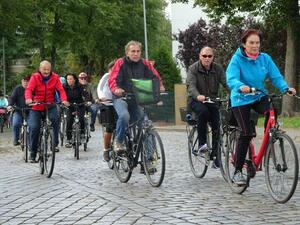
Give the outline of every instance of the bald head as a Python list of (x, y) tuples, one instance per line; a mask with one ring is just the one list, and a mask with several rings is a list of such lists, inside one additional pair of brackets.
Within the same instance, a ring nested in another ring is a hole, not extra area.
[(207, 70), (209, 70), (214, 58), (214, 52), (212, 48), (207, 46), (203, 47), (200, 51), (199, 55), (199, 59), (203, 67)]
[(45, 60), (41, 62), (40, 65), (39, 70), (44, 77), (46, 77), (50, 75), (51, 69), (51, 63), (49, 61)]

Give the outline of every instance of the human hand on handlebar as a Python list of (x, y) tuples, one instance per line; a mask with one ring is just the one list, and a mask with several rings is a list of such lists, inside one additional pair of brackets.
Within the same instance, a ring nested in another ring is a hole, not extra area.
[(243, 93), (250, 93), (251, 92), (251, 88), (249, 86), (245, 85), (244, 85), (240, 87), (240, 91)]
[(198, 95), (197, 98), (197, 100), (201, 102), (205, 101), (205, 96), (203, 95)]
[(125, 91), (124, 89), (120, 88), (116, 88), (114, 92), (115, 95), (119, 96), (123, 96), (123, 95)]
[(27, 104), (25, 105), (28, 105), (32, 103), (33, 102), (32, 99), (26, 99), (25, 103)]
[(70, 103), (67, 101), (62, 101), (62, 104), (68, 107), (69, 105), (70, 107)]
[(291, 96), (296, 95), (296, 91), (295, 88), (289, 87), (286, 92), (287, 94)]

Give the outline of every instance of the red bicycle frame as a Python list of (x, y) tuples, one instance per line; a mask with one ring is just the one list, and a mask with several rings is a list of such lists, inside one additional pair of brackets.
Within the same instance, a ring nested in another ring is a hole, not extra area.
[(276, 123), (275, 117), (275, 113), (274, 109), (271, 103), (271, 106), (269, 110), (268, 108), (269, 116), (266, 128), (265, 129), (263, 138), (262, 143), (259, 150), (256, 155), (256, 153), (254, 147), (254, 145), (251, 140), (250, 144), (250, 148), (252, 159), (252, 161), (256, 167), (256, 171), (260, 170), (260, 165), (262, 161), (262, 159), (267, 149), (268, 144), (270, 135), (269, 134), (269, 130), (274, 127), (275, 127)]

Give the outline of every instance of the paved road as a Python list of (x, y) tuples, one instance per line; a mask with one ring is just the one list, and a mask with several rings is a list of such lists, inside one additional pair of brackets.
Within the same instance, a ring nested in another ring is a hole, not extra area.
[(284, 205), (275, 203), (270, 196), (266, 188), (262, 171), (258, 174), (247, 191), (242, 195), (233, 194), (227, 186), (220, 174), (219, 170), (209, 169), (204, 179), (198, 179), (193, 176), (188, 165), (185, 133), (167, 130), (160, 132), (165, 146), (167, 165), (165, 180), (160, 188), (154, 188), (149, 185), (144, 175), (138, 173), (138, 169), (135, 170), (129, 182), (121, 185), (113, 173), (102, 160), (100, 150), (102, 145), (101, 134), (98, 128), (93, 135), (87, 152), (81, 151), (80, 160), (74, 159), (72, 151), (64, 148), (58, 153), (53, 177), (49, 179), (39, 174), (38, 164), (25, 164), (22, 160), (19, 148), (11, 147), (11, 140), (9, 132), (0, 135), (0, 224), (92, 224), (99, 224), (103, 225), (110, 224), (175, 224), (179, 225), (196, 224), (300, 224), (300, 197), (299, 186), (291, 200)]

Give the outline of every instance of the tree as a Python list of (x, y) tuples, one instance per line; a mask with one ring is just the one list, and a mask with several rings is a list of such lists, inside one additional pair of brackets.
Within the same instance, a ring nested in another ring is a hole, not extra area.
[[(204, 7), (209, 15), (214, 19), (219, 20), (226, 16), (228, 21), (235, 22), (240, 21), (241, 14), (248, 13), (261, 16), (267, 23), (277, 24), (280, 28), (285, 30), (287, 42), (286, 42), (285, 65), (285, 78), (290, 86), (297, 86), (297, 63), (299, 63), (297, 59), (297, 52), (299, 52), (299, 41), (300, 33), (299, 29), (300, 25), (299, 2), (298, 0), (272, 0), (268, 1), (260, 0), (255, 0), (251, 1), (245, 0), (230, 0), (226, 1), (220, 0), (194, 0), (194, 4)], [(283, 105), (285, 115), (296, 111), (295, 98), (284, 98)], [(187, 0), (174, 0), (171, 2), (187, 2)]]

